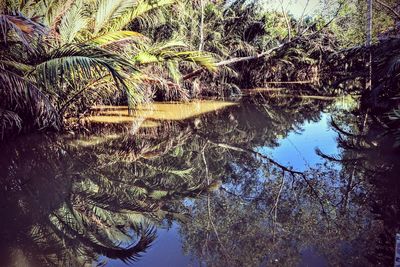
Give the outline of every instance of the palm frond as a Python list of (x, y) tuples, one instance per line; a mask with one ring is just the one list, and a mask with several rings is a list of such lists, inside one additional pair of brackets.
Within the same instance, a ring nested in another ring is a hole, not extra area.
[(0, 65), (6, 66), (9, 68), (25, 73), (29, 72), (33, 70), (33, 66), (20, 62), (9, 60), (1, 60), (0, 58)]
[(13, 112), (18, 110), (18, 114), (20, 112), (31, 115), (34, 119), (32, 123), (40, 127), (48, 127), (52, 126), (56, 128), (58, 127), (58, 117), (54, 107), (47, 97), (38, 87), (35, 82), (24, 77), (19, 74), (4, 67), (4, 65), (0, 64), (0, 107), (3, 109), (7, 109)]
[(188, 46), (187, 45), (183, 40), (175, 39), (172, 39), (161, 42), (158, 42), (154, 44), (149, 48), (149, 52), (153, 54), (159, 54), (163, 52), (164, 51), (175, 50), (181, 48), (185, 48)]
[(170, 76), (174, 82), (178, 84), (180, 81), (182, 76), (179, 70), (179, 65), (178, 61), (168, 61), (167, 64), (167, 68)]
[(15, 126), (19, 131), (22, 127), (22, 121), (20, 117), (14, 112), (0, 108), (0, 139), (1, 141), (6, 133), (6, 132), (12, 130)]
[(165, 17), (165, 13), (163, 8), (157, 8), (155, 9), (149, 10), (149, 11), (142, 15), (137, 17), (134, 19), (135, 23), (135, 27), (137, 26), (140, 30), (144, 30), (154, 28), (157, 26), (163, 25), (167, 22), (167, 18)]
[(102, 46), (103, 45), (107, 45), (111, 43), (120, 41), (126, 39), (134, 40), (138, 37), (141, 41), (147, 38), (143, 35), (137, 32), (131, 31), (116, 31), (114, 32), (108, 32), (104, 34), (95, 37), (87, 41), (87, 42)]
[(8, 15), (0, 14), (0, 38), (5, 44), (9, 39), (13, 39), (20, 42), (27, 48), (30, 50), (33, 50), (31, 42), (32, 38), (36, 35), (44, 35), (46, 32), (46, 28), (43, 26), (21, 15)]
[(83, 30), (87, 26), (88, 20), (84, 17), (83, 12), (84, 11), (83, 6), (83, 1), (77, 1), (67, 12), (63, 17), (60, 24), (59, 29), (60, 34), (62, 41), (64, 44), (73, 42), (79, 32)]
[(18, 2), (18, 6), (17, 10), (20, 10), (22, 14), (28, 15), (28, 16), (32, 15), (32, 16), (36, 15), (34, 13), (38, 11), (40, 2), (43, 2), (41, 1), (31, 0), (28, 0), (24, 1), (16, 1)]
[(158, 57), (155, 55), (149, 53), (145, 51), (141, 52), (140, 52), (134, 56), (133, 60), (136, 62), (140, 64), (144, 64), (155, 63), (160, 61)]
[(102, 30), (107, 24), (115, 18), (120, 17), (126, 11), (133, 7), (135, 2), (131, 0), (100, 0), (98, 3), (97, 11), (95, 17), (95, 23), (94, 30), (95, 34), (96, 34)]
[(185, 51), (183, 52), (179, 52), (167, 55), (166, 57), (167, 59), (172, 58), (178, 58), (185, 61), (192, 62), (210, 71), (215, 71), (217, 70), (217, 66), (215, 65), (215, 61), (213, 57), (207, 53), (195, 51)]
[(151, 245), (154, 241), (156, 237), (156, 231), (154, 227), (152, 227), (142, 225), (138, 227), (140, 228), (134, 230), (140, 233), (140, 237), (139, 241), (135, 244), (127, 248), (108, 248), (100, 245), (94, 246), (96, 252), (106, 256), (113, 259), (119, 259), (126, 263), (132, 262), (133, 261), (137, 261), (140, 257), (141, 253), (145, 252)]
[(48, 88), (63, 82), (67, 78), (85, 80), (104, 76), (104, 72), (108, 72), (112, 77), (119, 88), (121, 85), (125, 88), (123, 71), (131, 72), (135, 72), (136, 70), (129, 61), (117, 55), (96, 47), (80, 44), (82, 45), (67, 45), (52, 51), (46, 60), (35, 67), (35, 73), (38, 81), (40, 81)]
[(109, 26), (109, 29), (115, 31), (124, 29), (130, 23), (135, 19), (141, 16), (143, 16), (148, 12), (154, 9), (164, 6), (173, 4), (177, 0), (138, 0), (133, 7), (128, 10), (122, 14), (116, 19), (111, 22)]
[[(156, 43), (152, 45), (144, 51), (137, 54), (134, 59), (140, 63), (144, 64), (167, 61), (185, 61), (190, 63), (194, 63), (210, 71), (215, 71), (216, 67), (214, 58), (209, 53), (196, 51), (178, 51), (188, 46), (182, 40), (176, 39), (173, 39), (162, 42)], [(173, 65), (169, 65), (170, 71), (172, 66)], [(175, 78), (177, 77), (175, 74)]]

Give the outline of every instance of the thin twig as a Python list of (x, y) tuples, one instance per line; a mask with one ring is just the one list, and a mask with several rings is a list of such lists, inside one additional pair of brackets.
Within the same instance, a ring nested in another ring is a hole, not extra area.
[(272, 209), (273, 211), (274, 209), (274, 215), (273, 220), (274, 224), (273, 231), (273, 240), (275, 240), (276, 225), (277, 219), (277, 215), (278, 205), (283, 188), (284, 187), (285, 171), (282, 171), (282, 177), (279, 191), (276, 198), (275, 203)]
[[(229, 258), (229, 257), (226, 249), (219, 237), (219, 235), (215, 225), (212, 219), (211, 208), (210, 192), (209, 194), (208, 192), (207, 199), (207, 205), (209, 221), (213, 229), (213, 230), (218, 242), (220, 245), (222, 249), (223, 254), (228, 260)], [(202, 153), (203, 163), (204, 161), (206, 176), (208, 186), (209, 185), (210, 185), (209, 175), (209, 171), (207, 161), (205, 155), (205, 150), (208, 144), (208, 141), (204, 146), (201, 153)]]

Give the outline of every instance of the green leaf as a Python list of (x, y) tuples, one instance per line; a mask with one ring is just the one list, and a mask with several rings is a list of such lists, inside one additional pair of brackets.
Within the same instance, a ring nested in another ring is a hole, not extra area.
[(114, 32), (109, 32), (95, 37), (89, 40), (88, 42), (98, 45), (106, 45), (111, 43), (120, 41), (126, 39), (130, 39), (134, 40), (137, 38), (139, 38), (143, 40), (147, 37), (137, 32), (131, 31), (116, 31)]

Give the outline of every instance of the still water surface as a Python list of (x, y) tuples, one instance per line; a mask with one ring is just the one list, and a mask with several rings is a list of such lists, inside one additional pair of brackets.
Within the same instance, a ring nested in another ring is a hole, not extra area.
[(90, 266), (95, 265), (118, 266), (278, 266), (363, 266), (392, 265), (394, 253), (394, 236), (399, 226), (398, 151), (375, 138), (381, 131), (369, 120), (368, 112), (358, 110), (356, 101), (349, 98), (339, 98), (333, 101), (320, 101), (307, 99), (267, 98), (254, 97), (231, 102), (207, 101), (142, 105), (131, 116), (125, 107), (97, 107), (92, 115), (83, 122), (88, 131), (62, 136), (27, 135), (2, 145), (0, 161), (1, 188), (0, 201), (0, 266)]

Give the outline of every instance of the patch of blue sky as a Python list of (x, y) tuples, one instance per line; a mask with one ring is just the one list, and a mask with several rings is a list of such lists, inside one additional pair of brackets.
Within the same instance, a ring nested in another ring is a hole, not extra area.
[(263, 154), (271, 157), (278, 162), (284, 165), (291, 166), (294, 170), (305, 171), (311, 167), (315, 167), (318, 163), (323, 163), (323, 159), (319, 156), (317, 154), (315, 150), (318, 148), (324, 153), (328, 155), (335, 155), (339, 153), (339, 150), (336, 139), (338, 135), (329, 125), (330, 115), (326, 113), (323, 113), (319, 122), (307, 122), (301, 127), (303, 131), (299, 132), (292, 131), (286, 136), (288, 137), (283, 138), (278, 141), (279, 145), (275, 148), (263, 147), (258, 147), (254, 149)]

